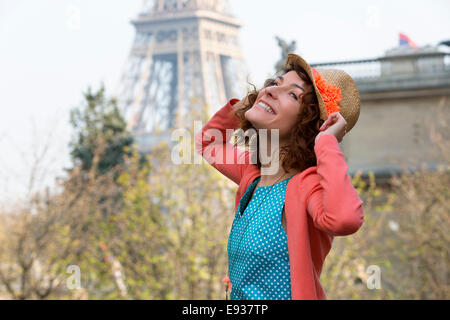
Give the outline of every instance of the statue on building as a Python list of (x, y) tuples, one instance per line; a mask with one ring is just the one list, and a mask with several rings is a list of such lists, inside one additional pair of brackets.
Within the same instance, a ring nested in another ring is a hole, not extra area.
[(287, 59), (289, 53), (294, 53), (296, 49), (296, 41), (291, 41), (290, 45), (283, 39), (277, 36), (275, 36), (276, 40), (278, 41), (278, 45), (281, 49), (281, 56), (277, 63), (276, 62), (275, 68), (277, 72), (282, 69), (283, 69), (285, 62)]

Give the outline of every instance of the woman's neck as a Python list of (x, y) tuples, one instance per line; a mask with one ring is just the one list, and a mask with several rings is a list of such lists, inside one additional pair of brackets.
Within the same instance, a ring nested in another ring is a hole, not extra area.
[(282, 164), (283, 158), (279, 155), (279, 151), (271, 154), (271, 156), (268, 163), (261, 164), (261, 178), (258, 184), (260, 186), (269, 186), (288, 178), (300, 172), (298, 169), (290, 169), (287, 171), (283, 168)]

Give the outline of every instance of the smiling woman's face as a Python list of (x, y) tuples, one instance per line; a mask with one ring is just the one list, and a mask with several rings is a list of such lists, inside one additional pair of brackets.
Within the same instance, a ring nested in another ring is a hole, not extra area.
[[(268, 86), (260, 90), (254, 105), (250, 109), (245, 112), (245, 118), (257, 129), (279, 129), (279, 137), (281, 141), (286, 140), (289, 136), (292, 128), (295, 124), (300, 110), (301, 96), (308, 88), (303, 80), (299, 76), (296, 71), (290, 71), (285, 74), (275, 79), (275, 81)], [(271, 111), (266, 110), (268, 106)]]

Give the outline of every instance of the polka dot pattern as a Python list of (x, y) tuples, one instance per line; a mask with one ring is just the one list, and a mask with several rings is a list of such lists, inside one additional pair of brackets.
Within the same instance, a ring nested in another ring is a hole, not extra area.
[(292, 177), (286, 179), (272, 186), (260, 186), (253, 192), (260, 178), (259, 176), (249, 187), (239, 202), (228, 241), (228, 252), (229, 272), (232, 289), (230, 300), (291, 300), (291, 289), (289, 260), (286, 234), (282, 226), (281, 220), (285, 199), (285, 193), (288, 182)]

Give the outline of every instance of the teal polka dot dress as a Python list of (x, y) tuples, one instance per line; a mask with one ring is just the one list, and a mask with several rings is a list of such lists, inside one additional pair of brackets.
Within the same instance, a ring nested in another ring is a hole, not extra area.
[(287, 243), (287, 237), (281, 222), (287, 184), (292, 177), (286, 179), (272, 186), (261, 186), (257, 188), (255, 194), (250, 198), (260, 178), (259, 176), (248, 188), (239, 203), (232, 226), (228, 241), (228, 253), (229, 275), (232, 286), (230, 300), (291, 300), (290, 270)]

